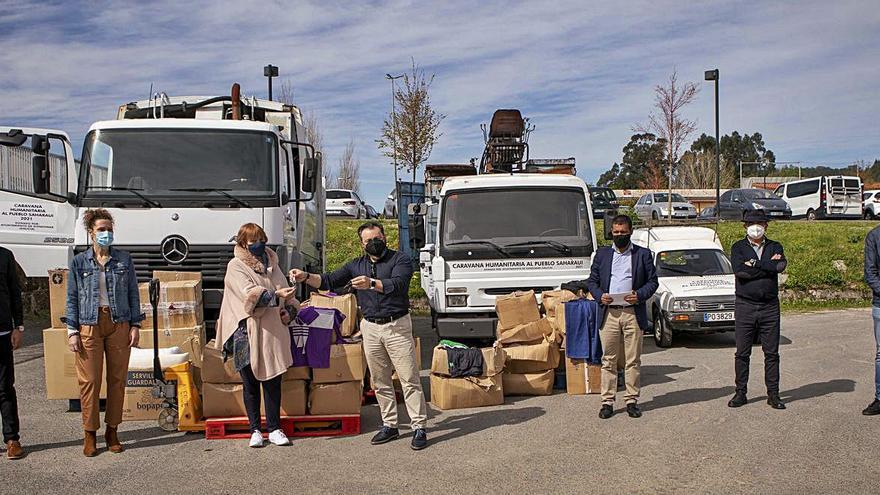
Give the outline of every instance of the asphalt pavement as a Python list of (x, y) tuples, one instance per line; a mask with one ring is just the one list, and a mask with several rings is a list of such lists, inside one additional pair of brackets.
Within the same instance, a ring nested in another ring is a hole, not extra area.
[[(642, 419), (629, 418), (618, 401), (617, 414), (609, 420), (598, 419), (599, 396), (570, 396), (561, 391), (550, 397), (509, 397), (503, 406), (447, 411), (430, 407), (429, 448), (419, 452), (410, 451), (408, 429), (399, 441), (372, 447), (368, 441), (380, 424), (378, 406), (364, 406), (360, 436), (293, 439), (293, 446), (248, 449), (246, 440), (205, 440), (202, 434), (164, 433), (151, 422), (123, 423), (120, 436), (128, 451), (120, 454), (103, 453), (92, 459), (82, 457), (80, 414), (66, 412), (67, 402), (46, 400), (39, 327), (29, 327), (27, 345), (17, 354), (16, 376), (22, 422), (22, 441), (29, 454), (19, 461), (0, 460), (0, 493), (206, 493), (488, 493), (524, 492), (558, 493), (876, 493), (880, 479), (880, 417), (865, 417), (859, 413), (872, 398), (874, 341), (868, 309), (784, 316), (781, 352), (781, 394), (789, 409), (773, 411), (765, 402), (762, 356), (758, 345), (753, 356), (749, 404), (735, 411), (725, 406), (733, 391), (733, 334), (681, 337), (672, 349), (657, 349), (646, 336), (642, 369)], [(416, 333), (422, 337), (423, 368), (429, 368), (432, 337), (426, 321), (418, 319)], [(428, 387), (427, 370), (423, 370), (423, 383)]]

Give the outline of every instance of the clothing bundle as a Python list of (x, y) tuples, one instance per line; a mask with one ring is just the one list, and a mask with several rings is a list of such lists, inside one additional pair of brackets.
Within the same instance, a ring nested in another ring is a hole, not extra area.
[(449, 372), (451, 377), (455, 378), (470, 377), (477, 377), (482, 375), (484, 364), (482, 352), (479, 348), (472, 348), (456, 342), (447, 340), (442, 340), (439, 344), (440, 347), (445, 349), (447, 354)]

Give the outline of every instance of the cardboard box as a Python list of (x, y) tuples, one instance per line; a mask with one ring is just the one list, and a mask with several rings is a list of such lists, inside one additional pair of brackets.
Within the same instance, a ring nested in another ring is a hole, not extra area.
[(504, 350), (507, 355), (507, 359), (506, 370), (512, 373), (534, 373), (556, 368), (559, 364), (560, 356), (560, 350), (558, 344), (554, 341), (546, 340), (536, 344), (520, 345), (505, 347)]
[(566, 379), (567, 393), (571, 395), (596, 394), (600, 393), (601, 389), (601, 365), (589, 365), (584, 359), (579, 359), (565, 358), (566, 370)]
[(543, 318), (536, 321), (519, 325), (510, 329), (499, 329), (499, 333), (498, 342), (505, 344), (528, 343), (534, 343), (542, 341), (545, 337), (553, 337), (554, 330), (547, 318)]
[(153, 370), (135, 370), (129, 369), (123, 404), (123, 421), (142, 421), (149, 420), (156, 421), (163, 406), (164, 399), (152, 397), (153, 387), (155, 383), (153, 375)]
[[(76, 356), (68, 348), (67, 328), (50, 328), (43, 331), (45, 378), (47, 399), (80, 399), (80, 392), (75, 364)], [(106, 398), (106, 386), (101, 386), (100, 398)], [(106, 363), (101, 382), (106, 385)]]
[[(503, 349), (499, 344), (492, 347), (481, 348), (484, 364), (483, 377), (495, 376), (501, 373), (505, 366), (505, 355)], [(433, 374), (447, 377), (450, 376), (447, 350), (437, 345), (434, 350), (431, 370)]]
[[(204, 325), (193, 327), (183, 328), (159, 329), (159, 348), (179, 347), (185, 352), (187, 352), (187, 339), (194, 338), (204, 342), (206, 338)], [(153, 349), (153, 331), (151, 327), (142, 327), (140, 334), (140, 341), (138, 347)]]
[(564, 303), (573, 300), (579, 299), (579, 295), (567, 290), (555, 290), (542, 293), (542, 303), (547, 318), (552, 327), (558, 335), (565, 335), (565, 326)]
[[(233, 359), (229, 359), (224, 363), (222, 356), (222, 350), (214, 348), (215, 344), (215, 340), (211, 340), (202, 350), (202, 359), (201, 378), (203, 382), (217, 384), (237, 384), (242, 383), (241, 377), (239, 373), (235, 371)], [(283, 376), (283, 381), (302, 380), (308, 380), (310, 377), (309, 367), (291, 367)]]
[(331, 345), (330, 356), (330, 368), (312, 368), (312, 383), (335, 383), (351, 381), (362, 381), (364, 377), (366, 368), (366, 360), (364, 354), (362, 343), (357, 343), (349, 344)]
[(60, 320), (66, 313), (67, 282), (68, 280), (68, 269), (65, 268), (61, 269), (48, 270), (49, 290), (50, 316), (50, 323), (52, 328), (66, 328), (66, 325)]
[(340, 383), (312, 383), (309, 392), (308, 406), (310, 415), (356, 414), (360, 414), (363, 397), (363, 381), (348, 381)]
[(431, 402), (437, 407), (444, 410), (499, 405), (504, 403), (503, 385), (501, 374), (484, 378), (450, 378), (432, 374), (430, 378), (431, 392)]
[(555, 376), (555, 369), (551, 369), (543, 372), (522, 374), (506, 372), (502, 374), (504, 396), (531, 395), (539, 396), (544, 395), (552, 395)]
[(202, 274), (199, 272), (173, 271), (169, 271), (153, 270), (153, 278), (158, 280), (162, 283), (180, 281), (202, 281)]
[[(243, 384), (225, 384), (203, 383), (202, 388), (203, 400), (203, 413), (205, 417), (228, 417), (247, 416), (243, 401)], [(306, 384), (304, 380), (292, 380), (282, 382), (281, 401), (281, 416), (287, 416), (305, 415), (306, 410)], [(261, 399), (261, 413), (265, 413), (263, 401)]]
[[(160, 329), (183, 328), (199, 326), (204, 322), (204, 317), (202, 295), (202, 284), (200, 280), (187, 280), (160, 282), (160, 294), (158, 306), (158, 321)], [(143, 328), (153, 328), (153, 311), (149, 296), (149, 283), (141, 283), (139, 287), (141, 310), (147, 318), (142, 322)]]
[(496, 298), (496, 310), (498, 317), (498, 329), (510, 329), (520, 325), (533, 322), (540, 319), (540, 313), (534, 291), (530, 291), (524, 292), (519, 291), (503, 296)]
[(348, 337), (353, 335), (357, 332), (359, 320), (357, 300), (355, 294), (350, 294), (335, 296), (331, 296), (324, 294), (313, 294), (308, 301), (308, 305), (318, 308), (335, 308), (345, 315), (345, 319), (340, 326), (340, 332), (343, 337)]

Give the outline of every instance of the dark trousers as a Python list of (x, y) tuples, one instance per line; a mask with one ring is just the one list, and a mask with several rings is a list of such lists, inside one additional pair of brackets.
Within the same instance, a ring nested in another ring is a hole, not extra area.
[(11, 335), (0, 336), (0, 417), (2, 417), (2, 423), (3, 443), (13, 440), (19, 441), (19, 421), (17, 403), (17, 397), (14, 385), (14, 369), (13, 352), (11, 340)]
[(779, 395), (779, 368), (780, 310), (778, 300), (767, 303), (755, 303), (742, 300), (738, 298), (735, 305), (735, 331), (736, 349), (735, 358), (736, 392), (746, 394), (748, 386), (750, 357), (756, 338), (761, 341), (765, 362), (765, 382), (768, 395)]
[(256, 379), (249, 365), (240, 371), (243, 383), (243, 399), (249, 421), (251, 431), (261, 431), (261, 386), (264, 397), (267, 430), (271, 432), (280, 428), (281, 387), (283, 375), (278, 376), (270, 380), (261, 382)]

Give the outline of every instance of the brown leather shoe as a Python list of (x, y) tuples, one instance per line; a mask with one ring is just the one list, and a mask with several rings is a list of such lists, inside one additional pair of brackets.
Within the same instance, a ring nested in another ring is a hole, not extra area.
[(10, 460), (20, 459), (24, 456), (24, 452), (19, 441), (11, 440), (6, 443), (7, 453), (7, 458)]
[(121, 444), (118, 438), (117, 432), (117, 428), (111, 427), (108, 425), (105, 432), (105, 440), (107, 444), (109, 451), (113, 453), (121, 453), (124, 449)]
[(86, 457), (93, 457), (97, 455), (96, 436), (96, 432), (92, 431), (84, 431), (84, 443), (83, 452)]

